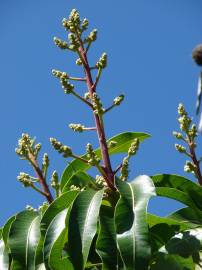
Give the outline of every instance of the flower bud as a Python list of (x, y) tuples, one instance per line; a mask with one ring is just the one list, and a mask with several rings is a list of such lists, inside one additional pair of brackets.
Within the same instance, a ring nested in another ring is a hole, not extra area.
[(184, 136), (180, 133), (174, 131), (173, 133), (173, 137), (174, 136), (178, 139), (182, 139), (183, 137)]
[(185, 153), (186, 152), (186, 148), (184, 146), (177, 144), (175, 144), (175, 147), (177, 151), (181, 153)]
[(121, 103), (124, 99), (124, 95), (122, 95), (124, 94), (120, 95), (114, 99), (113, 104), (117, 106), (121, 104)]
[(68, 49), (68, 45), (67, 42), (63, 41), (60, 39), (56, 37), (54, 37), (54, 41), (55, 45), (61, 49)]
[(75, 124), (71, 123), (70, 125), (69, 123), (69, 129), (70, 127), (73, 131), (78, 132), (83, 132), (85, 127), (86, 126), (84, 126), (80, 124)]
[(82, 61), (79, 57), (76, 61), (76, 65), (81, 66), (82, 65)]

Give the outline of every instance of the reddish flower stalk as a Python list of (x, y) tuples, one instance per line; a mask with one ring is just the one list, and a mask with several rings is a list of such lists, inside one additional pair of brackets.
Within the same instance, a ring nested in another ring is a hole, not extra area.
[[(115, 190), (114, 181), (114, 173), (112, 169), (106, 140), (104, 127), (100, 120), (100, 118), (98, 114), (94, 113), (94, 117), (99, 141), (102, 157), (103, 163), (104, 164), (103, 169), (106, 175), (105, 179), (107, 184), (109, 188)], [(86, 82), (91, 99), (93, 98), (93, 94), (96, 93), (96, 84), (94, 84), (92, 77), (91, 71), (85, 50), (82, 45), (81, 45), (79, 49), (81, 55), (83, 59), (84, 66), (84, 70), (86, 77)]]

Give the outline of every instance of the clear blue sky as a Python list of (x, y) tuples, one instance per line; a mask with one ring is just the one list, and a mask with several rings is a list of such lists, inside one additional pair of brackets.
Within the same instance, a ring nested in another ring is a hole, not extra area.
[[(92, 125), (92, 117), (83, 105), (69, 96), (65, 96), (56, 79), (52, 77), (51, 72), (52, 68), (64, 70), (73, 74), (81, 74), (79, 68), (74, 66), (74, 57), (69, 53), (62, 52), (55, 47), (52, 40), (53, 36), (65, 37), (65, 32), (61, 26), (62, 17), (67, 17), (72, 8), (77, 8), (81, 15), (89, 19), (92, 28), (98, 28), (98, 41), (94, 44), (90, 59), (96, 61), (102, 52), (107, 52), (109, 62), (108, 67), (103, 75), (99, 90), (107, 105), (117, 95), (124, 92), (127, 96), (121, 108), (116, 109), (106, 117), (106, 128), (108, 137), (124, 131), (138, 131), (151, 133), (152, 138), (146, 141), (140, 148), (139, 154), (132, 160), (130, 179), (140, 174), (175, 173), (184, 175), (183, 166), (185, 158), (177, 153), (174, 148), (175, 140), (172, 136), (172, 131), (177, 129), (177, 106), (179, 102), (183, 102), (190, 113), (195, 114), (196, 87), (199, 70), (192, 61), (191, 52), (194, 46), (202, 42), (201, 33), (202, 18), (201, 16), (202, 4), (201, 0), (169, 0), (99, 1), (86, 0), (82, 1), (72, 0), (48, 1), (2, 0), (0, 4), (0, 19), (1, 31), (0, 54), (1, 101), (0, 110), (1, 122), (0, 145), (1, 152), (0, 165), (1, 176), (0, 217), (0, 223), (3, 224), (7, 218), (18, 211), (23, 210), (27, 203), (36, 207), (43, 201), (41, 197), (30, 189), (25, 189), (17, 182), (16, 177), (20, 171), (31, 172), (26, 163), (18, 159), (14, 150), (22, 132), (27, 132), (36, 137), (43, 145), (42, 151), (50, 153), (51, 170), (56, 169), (61, 174), (66, 164), (65, 160), (53, 151), (49, 143), (49, 137), (55, 137), (73, 148), (78, 154), (82, 154), (85, 148), (85, 144), (90, 141), (96, 146), (96, 139), (93, 133), (77, 135), (68, 129), (68, 123), (74, 123), (81, 122), (87, 125)], [(153, 199), (150, 205), (151, 212), (164, 215), (180, 206), (173, 201), (161, 199)]]

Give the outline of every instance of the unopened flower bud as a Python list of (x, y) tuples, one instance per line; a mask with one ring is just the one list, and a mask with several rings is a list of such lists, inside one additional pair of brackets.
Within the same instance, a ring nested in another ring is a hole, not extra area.
[(174, 136), (178, 139), (182, 139), (183, 137), (183, 135), (181, 133), (177, 132), (174, 131), (173, 133), (173, 137)]
[(184, 146), (177, 144), (175, 144), (175, 147), (177, 151), (181, 153), (185, 153), (186, 152), (186, 148)]
[(121, 104), (121, 103), (124, 99), (124, 95), (122, 95), (124, 94), (120, 95), (114, 99), (113, 104), (117, 106)]
[(139, 139), (137, 138), (135, 138), (132, 143), (128, 151), (128, 155), (130, 156), (135, 155), (139, 147)]
[(82, 65), (82, 61), (79, 57), (76, 61), (76, 65), (81, 66)]
[(184, 171), (188, 173), (195, 173), (196, 167), (192, 162), (188, 161), (186, 161), (186, 163), (184, 167)]
[(60, 39), (56, 37), (54, 37), (54, 41), (55, 45), (61, 49), (68, 49), (68, 45), (67, 42), (63, 41)]
[(75, 124), (71, 123), (70, 125), (69, 123), (69, 129), (70, 127), (73, 131), (78, 132), (83, 132), (85, 127), (86, 126), (84, 126), (80, 124)]
[(187, 112), (186, 112), (183, 104), (181, 102), (178, 106), (178, 114), (181, 116), (187, 115)]

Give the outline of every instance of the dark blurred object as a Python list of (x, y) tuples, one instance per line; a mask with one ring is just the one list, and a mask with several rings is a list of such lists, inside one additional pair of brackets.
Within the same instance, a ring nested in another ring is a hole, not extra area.
[(192, 52), (192, 56), (197, 65), (202, 66), (202, 44), (200, 44), (194, 48)]

